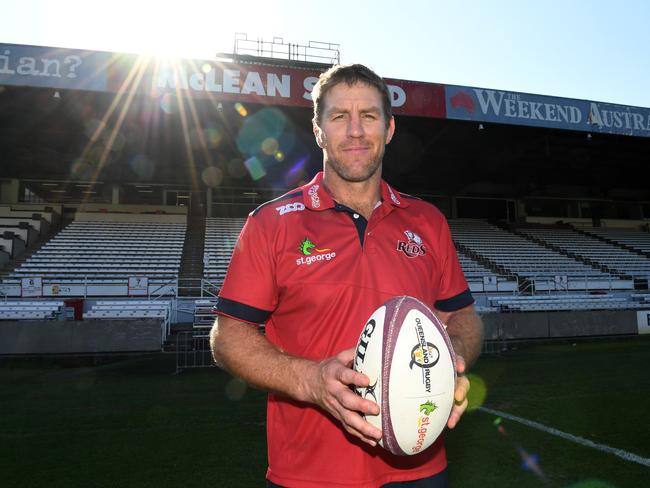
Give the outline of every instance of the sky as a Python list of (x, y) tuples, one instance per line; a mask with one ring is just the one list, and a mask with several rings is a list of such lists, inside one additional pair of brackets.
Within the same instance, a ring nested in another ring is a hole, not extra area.
[(368, 65), (383, 77), (497, 89), (646, 107), (650, 105), (650, 0), (429, 0), (399, 1), (329, 0), (313, 1), (265, 0), (159, 1), (139, 0), (84, 1), (68, 0), (0, 0), (0, 43), (7, 43), (159, 55), (206, 60), (214, 59), (216, 53), (233, 53), (235, 33), (246, 33), (249, 39), (272, 40), (275, 36), (287, 43), (305, 45), (312, 41), (339, 44), (341, 63), (359, 62)]

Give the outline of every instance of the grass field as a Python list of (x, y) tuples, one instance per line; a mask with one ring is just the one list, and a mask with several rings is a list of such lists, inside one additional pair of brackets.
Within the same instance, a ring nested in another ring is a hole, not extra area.
[[(27, 359), (3, 359), (0, 368), (0, 487), (262, 487), (266, 464), (264, 419), (266, 395), (246, 387), (216, 368), (174, 373), (175, 358), (170, 355), (153, 355), (98, 361)], [(482, 357), (474, 369), (474, 403), (480, 402), (480, 381), (485, 382), (485, 406), (645, 458), (650, 459), (650, 340), (636, 339), (533, 346)], [(495, 426), (496, 416), (477, 409), (465, 416), (458, 428), (447, 434), (452, 487), (515, 487), (636, 488), (650, 486), (650, 468), (504, 418)], [(538, 472), (521, 466), (524, 451), (537, 461)]]

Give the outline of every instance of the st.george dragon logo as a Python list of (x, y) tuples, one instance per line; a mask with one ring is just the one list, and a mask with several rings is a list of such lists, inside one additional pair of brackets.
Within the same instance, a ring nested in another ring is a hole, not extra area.
[(309, 238), (305, 237), (299, 244), (298, 248), (302, 256), (296, 259), (296, 265), (300, 266), (304, 264), (310, 265), (315, 262), (320, 261), (329, 261), (336, 257), (336, 253), (329, 248), (319, 249), (316, 244), (312, 242)]
[(417, 453), (421, 451), (427, 435), (431, 421), (430, 417), (435, 410), (437, 410), (438, 406), (430, 400), (427, 401), (419, 406), (419, 416), (417, 426), (418, 437), (415, 446), (412, 447), (412, 453)]
[(414, 258), (419, 256), (423, 256), (427, 253), (423, 242), (421, 237), (417, 234), (409, 230), (405, 230), (403, 234), (407, 237), (408, 241), (398, 240), (397, 243), (397, 251), (400, 251), (410, 258)]

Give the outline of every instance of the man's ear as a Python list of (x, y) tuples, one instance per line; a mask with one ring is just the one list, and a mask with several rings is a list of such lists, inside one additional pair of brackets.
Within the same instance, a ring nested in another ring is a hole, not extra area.
[(321, 148), (324, 148), (325, 144), (325, 136), (322, 130), (317, 124), (315, 120), (312, 120), (312, 126), (317, 145)]
[(391, 119), (390, 119), (385, 143), (387, 144), (391, 141), (395, 131), (395, 119), (391, 115)]

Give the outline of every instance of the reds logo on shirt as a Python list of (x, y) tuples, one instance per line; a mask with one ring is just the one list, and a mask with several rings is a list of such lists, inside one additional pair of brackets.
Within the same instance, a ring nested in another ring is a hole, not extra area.
[(397, 251), (403, 252), (407, 257), (412, 258), (425, 255), (426, 254), (426, 250), (422, 240), (419, 235), (407, 229), (404, 233), (408, 240), (407, 242), (400, 240), (397, 241)]

